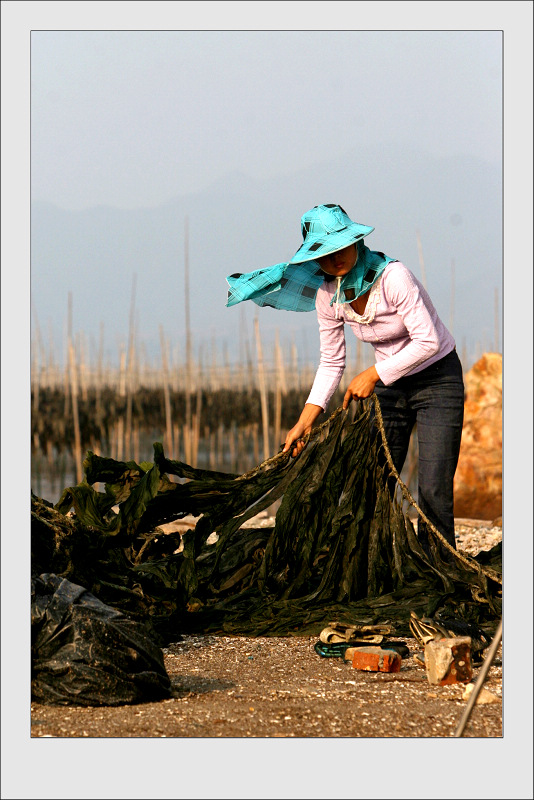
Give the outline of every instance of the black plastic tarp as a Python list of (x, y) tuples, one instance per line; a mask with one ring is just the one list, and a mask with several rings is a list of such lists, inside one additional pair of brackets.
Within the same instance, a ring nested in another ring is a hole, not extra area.
[(119, 611), (105, 604), (84, 588), (56, 575), (46, 573), (32, 579), (31, 610), (32, 657), (32, 699), (44, 704), (62, 705), (73, 704), (85, 706), (127, 704), (161, 699), (170, 696), (170, 681), (164, 666), (162, 650), (152, 640), (143, 623), (129, 618)]

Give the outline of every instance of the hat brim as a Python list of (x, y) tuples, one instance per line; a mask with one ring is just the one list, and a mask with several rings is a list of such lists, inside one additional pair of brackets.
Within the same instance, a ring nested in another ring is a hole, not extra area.
[(374, 227), (370, 227), (354, 223), (339, 231), (326, 232), (318, 237), (311, 238), (308, 236), (293, 258), (288, 262), (292, 264), (296, 264), (317, 259), (343, 249), (349, 246), (374, 231)]

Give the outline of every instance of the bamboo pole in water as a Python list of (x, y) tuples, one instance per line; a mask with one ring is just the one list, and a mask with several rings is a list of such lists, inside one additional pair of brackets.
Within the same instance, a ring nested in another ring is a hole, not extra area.
[(217, 468), (222, 471), (223, 467), (224, 455), (223, 450), (223, 437), (224, 431), (222, 423), (220, 423), (217, 430)]
[(248, 468), (246, 461), (246, 453), (244, 443), (244, 432), (243, 427), (244, 426), (240, 425), (237, 430), (237, 462), (236, 471), (242, 474), (246, 472)]
[(164, 448), (168, 458), (173, 459), (174, 457), (171, 405), (170, 400), (168, 362), (166, 345), (162, 325), (159, 326), (160, 334), (160, 341), (162, 358), (164, 402), (165, 406), (166, 431), (165, 436), (165, 444)]
[[(121, 409), (118, 414), (118, 417), (116, 425), (116, 458), (119, 462), (123, 459), (124, 447), (124, 417)], [(121, 348), (120, 358), (119, 379), (119, 396), (122, 406), (122, 398), (124, 398), (126, 394), (126, 355), (124, 349)]]
[(35, 335), (31, 347), (31, 384), (33, 391), (33, 406), (32, 411), (36, 416), (39, 411), (41, 375), (42, 353), (42, 346), (40, 328), (35, 310), (34, 315)]
[(255, 388), (251, 379), (254, 372), (253, 367), (253, 362), (245, 314), (245, 308), (241, 307), (241, 334), (244, 345), (244, 360), (242, 363), (243, 368), (241, 380), (241, 387), (247, 390), (248, 394), (252, 394)]
[(250, 375), (249, 365), (247, 363), (247, 372), (245, 366), (248, 356), (248, 339), (244, 303), (240, 309), (240, 325), (239, 348), (238, 373), (238, 385), (241, 390), (244, 389), (248, 375)]
[(216, 470), (217, 463), (216, 458), (216, 435), (214, 431), (210, 431), (210, 430), (206, 425), (205, 429), (206, 433), (205, 434), (206, 438), (209, 442), (209, 469)]
[(296, 343), (294, 338), (294, 334), (292, 334), (291, 352), (292, 366), (292, 389), (300, 390), (301, 384), (299, 372), (298, 359), (298, 351)]
[(134, 359), (135, 355), (134, 351), (135, 329), (135, 299), (137, 275), (134, 272), (132, 283), (132, 289), (129, 322), (128, 349), (126, 375), (126, 412), (125, 435), (125, 443), (126, 457), (130, 459), (131, 451), (132, 419), (133, 369)]
[[(31, 361), (31, 383), (33, 394), (32, 414), (36, 420), (39, 413), (40, 391), (41, 372), (39, 368), (38, 357), (36, 350), (34, 348)], [(40, 440), (38, 432), (36, 431), (33, 438), (33, 445), (36, 450), (39, 450), (40, 446)]]
[(86, 338), (83, 332), (80, 332), (77, 337), (79, 358), (80, 390), (82, 399), (84, 403), (87, 403), (88, 396), (87, 385), (87, 362), (86, 357), (87, 353)]
[(218, 391), (219, 387), (218, 380), (218, 370), (215, 335), (212, 335), (210, 346), (210, 355), (209, 370), (208, 385), (209, 391), (214, 392)]
[(252, 425), (252, 438), (253, 444), (254, 464), (257, 465), (260, 460), (259, 450), (258, 429), (258, 423), (254, 422)]
[(74, 431), (74, 457), (77, 483), (81, 482), (83, 477), (81, 440), (78, 410), (78, 386), (74, 348), (72, 340), (72, 293), (69, 291), (68, 298), (68, 359), (70, 383), (70, 390), (72, 406)]
[(140, 463), (140, 436), (139, 425), (140, 424), (136, 423), (133, 428), (133, 458), (136, 463)]
[(54, 348), (53, 343), (53, 336), (51, 328), (51, 322), (49, 319), (48, 324), (48, 352), (45, 358), (45, 367), (43, 384), (48, 388), (53, 385), (53, 368), (54, 356), (53, 352)]
[(191, 466), (196, 467), (198, 464), (198, 455), (200, 439), (200, 429), (201, 409), (202, 395), (201, 382), (197, 380), (196, 405), (195, 412), (193, 416), (192, 425), (192, 443)]
[(276, 388), (275, 393), (274, 437), (274, 446), (277, 451), (281, 443), (281, 428), (282, 406), (282, 399), (286, 392), (285, 372), (284, 368), (283, 357), (279, 341), (279, 331), (277, 328), (275, 338), (275, 359), (276, 375), (275, 384)]
[(227, 388), (233, 386), (234, 384), (231, 377), (231, 371), (229, 359), (228, 346), (226, 341), (223, 341), (223, 346), (224, 382)]
[(261, 337), (259, 327), (259, 321), (257, 315), (254, 320), (255, 335), (256, 341), (258, 369), (258, 381), (260, 394), (262, 418), (263, 430), (263, 441), (264, 459), (266, 460), (270, 457), (269, 436), (268, 406), (267, 391), (266, 386)]
[(186, 355), (186, 376), (185, 399), (185, 418), (184, 439), (185, 459), (186, 463), (192, 465), (193, 457), (193, 441), (192, 418), (191, 396), (192, 388), (192, 349), (190, 315), (189, 288), (189, 228), (188, 219), (186, 216), (184, 228), (184, 293), (185, 315)]
[(173, 422), (173, 452), (175, 460), (180, 460), (180, 428), (178, 423)]
[(101, 322), (99, 332), (99, 344), (97, 362), (96, 389), (96, 416), (99, 421), (102, 412), (101, 403), (101, 398), (103, 379), (103, 353), (104, 331), (103, 322)]
[(203, 387), (206, 385), (205, 380), (205, 372), (203, 363), (204, 355), (204, 351), (201, 345), (199, 355), (199, 362), (196, 371), (196, 404), (194, 417), (193, 432), (194, 436), (193, 443), (193, 466), (197, 467), (200, 442), (201, 416)]
[(63, 377), (63, 392), (64, 398), (63, 419), (67, 419), (70, 413), (71, 402), (70, 379), (70, 370), (68, 350), (68, 342), (67, 345), (67, 353), (66, 364), (64, 368)]
[(234, 420), (230, 426), (228, 433), (228, 444), (230, 463), (230, 471), (235, 472), (237, 468), (236, 463), (236, 453), (235, 430), (236, 426)]

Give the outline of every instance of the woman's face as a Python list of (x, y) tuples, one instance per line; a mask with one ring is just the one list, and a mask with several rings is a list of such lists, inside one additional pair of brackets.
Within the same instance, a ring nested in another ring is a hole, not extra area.
[(353, 244), (343, 249), (323, 257), (318, 258), (317, 260), (322, 270), (326, 273), (335, 277), (344, 276), (349, 273), (358, 260), (358, 253), (356, 244)]

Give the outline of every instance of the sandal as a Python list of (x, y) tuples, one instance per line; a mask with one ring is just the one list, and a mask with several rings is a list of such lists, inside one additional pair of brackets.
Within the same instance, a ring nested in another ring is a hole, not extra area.
[(326, 644), (349, 642), (352, 644), (360, 643), (373, 644), (377, 644), (381, 643), (386, 635), (391, 632), (391, 627), (384, 625), (367, 625), (359, 626), (336, 622), (330, 622), (328, 626), (320, 634), (320, 640)]
[[(326, 643), (319, 641), (314, 645), (315, 652), (324, 657), (344, 657), (345, 653), (349, 648), (364, 647), (370, 644), (369, 642), (359, 642), (355, 644), (346, 642)], [(397, 641), (386, 641), (377, 645), (384, 650), (393, 650), (399, 654), (403, 658), (409, 657), (410, 653), (409, 649), (404, 642)]]

